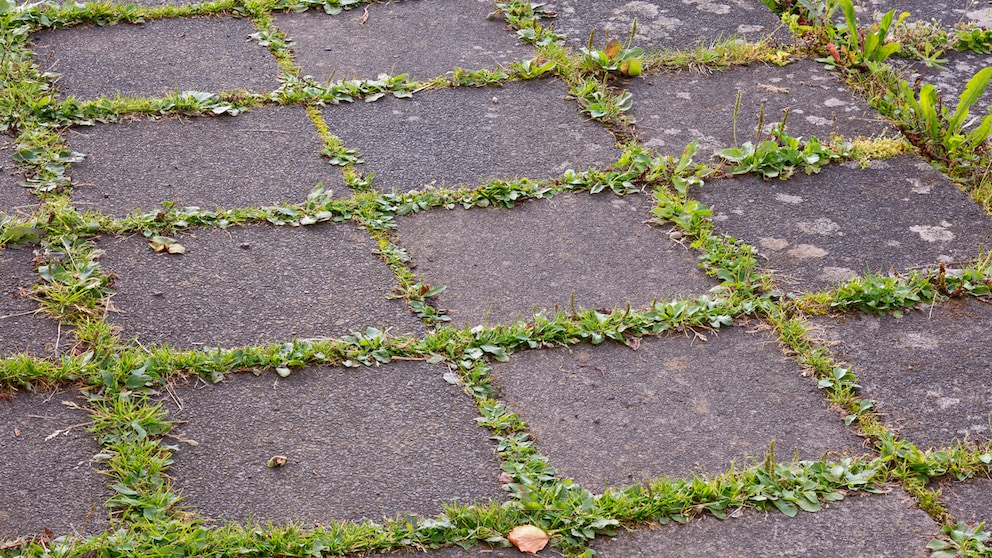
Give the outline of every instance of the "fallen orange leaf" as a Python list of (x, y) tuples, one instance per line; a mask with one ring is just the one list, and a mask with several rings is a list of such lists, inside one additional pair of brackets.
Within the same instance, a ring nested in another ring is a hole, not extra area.
[(537, 527), (532, 525), (524, 525), (513, 528), (508, 535), (507, 538), (516, 548), (522, 552), (530, 554), (534, 554), (545, 548), (550, 538), (544, 531)]

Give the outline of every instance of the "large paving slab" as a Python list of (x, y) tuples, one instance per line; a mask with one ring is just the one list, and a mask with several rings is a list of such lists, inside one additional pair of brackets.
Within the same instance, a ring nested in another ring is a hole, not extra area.
[(370, 327), (387, 328), (392, 334), (423, 334), (426, 330), (402, 300), (388, 300), (396, 280), (389, 268), (373, 254), (378, 246), (359, 228), (347, 223), (304, 227), (253, 226), (197, 230), (176, 237), (187, 250), (184, 255), (154, 254), (145, 238), (137, 237), (104, 240), (99, 247), (107, 251), (101, 258), (101, 266), (115, 274), (113, 306), (109, 321), (122, 327), (125, 340), (134, 337), (142, 344), (166, 344), (176, 347), (235, 346), (288, 341), (295, 338), (335, 338)]
[(992, 524), (992, 479), (986, 476), (969, 480), (965, 482), (954, 482), (951, 478), (941, 482), (937, 485), (941, 492), (941, 501), (945, 506), (949, 514), (957, 521), (963, 521), (973, 525), (980, 523)]
[(13, 138), (0, 134), (0, 212), (9, 215), (18, 215), (29, 214), (38, 204), (37, 198), (27, 189), (19, 185), (25, 178), (15, 166), (12, 157), (14, 150), (12, 144)]
[(95, 534), (108, 527), (108, 513), (103, 503), (112, 495), (107, 487), (108, 478), (98, 472), (90, 459), (100, 452), (100, 446), (86, 430), (90, 420), (86, 412), (66, 406), (63, 401), (82, 404), (76, 393), (33, 393), (19, 392), (0, 397), (0, 479), (0, 540), (29, 536), (45, 536), (48, 528), (55, 536)]
[(876, 162), (863, 171), (854, 162), (828, 166), (815, 175), (798, 174), (787, 181), (743, 177), (712, 181), (691, 193), (712, 209), (716, 230), (739, 238), (758, 248), (763, 268), (774, 272), (776, 284), (789, 291), (809, 291), (829, 288), (865, 271), (884, 273), (938, 265), (938, 261), (955, 262), (967, 261), (981, 253), (981, 247), (992, 245), (992, 219), (941, 174), (918, 157), (908, 155)]
[(700, 44), (706, 45), (735, 36), (753, 41), (757, 41), (772, 34), (781, 25), (779, 19), (759, 0), (551, 0), (545, 7), (558, 15), (552, 21), (557, 32), (566, 34), (566, 42), (574, 47), (586, 46), (591, 31), (595, 30), (597, 39), (595, 43), (601, 49), (606, 36), (615, 37), (626, 42), (636, 18), (636, 33), (634, 45), (652, 50), (692, 48)]
[(992, 372), (988, 366), (992, 359), (992, 349), (987, 341), (992, 322), (992, 305), (972, 298), (952, 300), (906, 313), (902, 318), (855, 313), (836, 318), (818, 318), (813, 321), (817, 335), (837, 344), (831, 349), (842, 362), (850, 364), (862, 388), (863, 398), (874, 400), (883, 421), (892, 427), (903, 437), (923, 448), (948, 446), (955, 440), (988, 441), (991, 437), (989, 419), (992, 414)]
[(679, 156), (690, 141), (698, 141), (700, 150), (698, 159), (707, 160), (717, 151), (734, 146), (734, 112), (738, 91), (741, 97), (736, 123), (737, 145), (755, 141), (761, 108), (764, 104), (763, 138), (768, 140), (770, 131), (779, 125), (789, 109), (785, 130), (792, 136), (807, 139), (814, 136), (825, 141), (835, 132), (848, 138), (895, 133), (894, 129), (862, 99), (855, 97), (837, 76), (812, 60), (801, 60), (782, 67), (757, 63), (704, 74), (686, 71), (639, 77), (625, 86), (634, 96), (635, 101), (630, 113), (635, 119), (637, 136), (646, 145), (668, 155)]
[[(471, 397), (441, 378), (448, 368), (419, 362), (398, 362), (376, 367), (351, 369), (322, 367), (296, 370), (284, 380), (271, 373), (256, 377), (250, 374), (230, 375), (221, 385), (175, 388), (175, 398), (164, 399), (172, 419), (182, 421), (175, 432), (183, 439), (196, 441), (196, 446), (180, 442), (170, 472), (185, 498), (183, 504), (197, 508), (204, 517), (223, 520), (325, 523), (335, 519), (376, 521), (405, 512), (433, 516), (443, 511), (442, 503), (504, 500), (498, 479), (500, 469), (488, 431), (476, 424), (477, 413)], [(267, 461), (276, 454), (288, 458), (284, 467), (268, 468)]]
[(40, 311), (40, 305), (27, 297), (37, 279), (32, 262), (34, 253), (31, 247), (12, 247), (0, 248), (0, 356), (23, 353), (39, 356), (53, 356), (65, 351), (73, 342), (73, 338), (68, 328), (61, 328), (56, 322)]
[(345, 191), (340, 170), (319, 154), (324, 145), (302, 107), (262, 107), (233, 117), (228, 116), (134, 121), (73, 129), (68, 138), (71, 149), (86, 155), (85, 161), (72, 165), (73, 202), (80, 209), (93, 209), (121, 218), (135, 211), (152, 212), (162, 208), (162, 202), (175, 202), (176, 207), (197, 206), (205, 209), (250, 207), (303, 202), (317, 183), (334, 192)]
[(32, 48), (40, 65), (47, 70), (61, 74), (56, 84), (61, 95), (89, 99), (105, 96), (160, 97), (173, 92), (190, 90), (216, 93), (237, 89), (256, 91), (275, 90), (279, 85), (275, 78), (282, 73), (275, 60), (265, 49), (248, 38), (257, 31), (248, 19), (221, 18), (154, 19), (141, 24), (122, 24), (99, 27), (85, 26), (35, 33)]
[(292, 41), (291, 47), (295, 60), (305, 74), (323, 81), (330, 79), (372, 79), (383, 73), (391, 75), (408, 74), (412, 79), (425, 81), (459, 68), (466, 70), (491, 69), (534, 57), (534, 48), (517, 44), (517, 36), (506, 28), (502, 19), (486, 19), (494, 7), (492, 0), (435, 0), (431, 2), (396, 2), (371, 4), (362, 9), (354, 9), (330, 17), (321, 10), (275, 15), (276, 26)]
[(756, 556), (774, 556), (786, 558), (842, 556), (853, 558), (925, 558), (931, 555), (925, 548), (928, 542), (940, 535), (940, 527), (923, 512), (910, 506), (908, 497), (902, 490), (896, 489), (891, 493), (880, 496), (850, 496), (815, 513), (802, 512), (792, 519), (779, 513), (746, 512), (743, 517), (721, 521), (710, 517), (694, 520), (684, 525), (671, 524), (657, 529), (641, 528), (604, 541), (596, 540), (591, 544), (601, 558), (684, 557), (687, 548), (695, 556), (719, 556), (723, 558), (746, 558)]
[(511, 209), (438, 209), (398, 219), (397, 244), (406, 249), (416, 266), (414, 272), (423, 275), (429, 284), (448, 286), (437, 300), (438, 306), (448, 311), (454, 325), (512, 322), (517, 319), (530, 319), (536, 311), (571, 312), (573, 300), (576, 308), (622, 308), (629, 302), (634, 308), (645, 309), (655, 300), (703, 295), (716, 284), (699, 269), (696, 253), (668, 239), (663, 230), (646, 224), (651, 205), (644, 195), (634, 194), (620, 198), (610, 194), (561, 194), (550, 200), (538, 200), (516, 205)]
[(855, 10), (862, 25), (866, 25), (870, 19), (880, 20), (882, 15), (889, 10), (895, 10), (897, 19), (902, 12), (909, 12), (910, 16), (906, 22), (929, 22), (935, 20), (947, 28), (951, 28), (960, 23), (973, 24), (987, 27), (992, 25), (992, 11), (987, 2), (975, 0), (860, 0), (855, 3)]
[(828, 409), (813, 380), (802, 376), (800, 366), (783, 355), (772, 333), (733, 327), (708, 334), (705, 342), (691, 335), (642, 339), (637, 350), (613, 343), (517, 353), (506, 363), (494, 364), (493, 374), (500, 398), (527, 423), (540, 449), (564, 477), (569, 477), (596, 493), (605, 486), (627, 486), (646, 479), (722, 472), (735, 463), (742, 468), (766, 455), (773, 440), (777, 457), (788, 461), (798, 452), (800, 459), (820, 459), (826, 454), (862, 454), (862, 441), (845, 428), (839, 415)]
[(596, 123), (587, 120), (579, 111), (577, 105), (564, 99), (567, 91), (564, 83), (552, 78), (525, 82), (511, 82), (497, 88), (452, 88), (418, 93), (412, 99), (399, 99), (388, 96), (374, 103), (358, 103), (328, 107), (322, 111), (329, 127), (349, 148), (358, 150), (365, 162), (357, 167), (363, 173), (375, 172), (373, 187), (382, 192), (417, 190), (428, 184), (475, 187), (489, 180), (522, 178), (540, 179), (556, 177), (569, 168), (577, 170), (610, 165), (620, 157), (613, 137)]

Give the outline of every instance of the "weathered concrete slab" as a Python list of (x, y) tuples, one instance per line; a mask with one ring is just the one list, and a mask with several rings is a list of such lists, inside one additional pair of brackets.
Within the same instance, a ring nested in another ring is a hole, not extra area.
[(14, 151), (12, 144), (13, 138), (6, 135), (0, 135), (0, 212), (9, 215), (18, 215), (29, 214), (38, 204), (38, 199), (27, 189), (18, 184), (26, 179), (15, 166), (12, 159)]
[(407, 250), (416, 266), (415, 272), (424, 276), (429, 284), (448, 286), (438, 298), (438, 306), (448, 311), (454, 325), (512, 322), (517, 319), (530, 319), (536, 310), (570, 312), (572, 300), (577, 308), (624, 307), (628, 302), (635, 308), (648, 308), (654, 299), (700, 296), (717, 284), (698, 269), (697, 254), (669, 239), (664, 232), (645, 223), (652, 204), (642, 195), (630, 195), (620, 198), (613, 195), (563, 194), (548, 200), (538, 200), (518, 205), (511, 209), (435, 210), (398, 219), (398, 244)]
[(564, 477), (570, 477), (595, 493), (605, 486), (626, 486), (649, 478), (723, 472), (733, 463), (747, 467), (749, 459), (762, 459), (774, 439), (776, 455), (788, 461), (797, 450), (801, 459), (819, 459), (829, 452), (845, 454), (863, 453), (861, 440), (844, 428), (840, 415), (830, 411), (811, 378), (802, 377), (798, 364), (783, 355), (774, 336), (766, 331), (748, 331), (741, 326), (706, 335), (709, 341), (683, 336), (643, 339), (636, 351), (615, 343), (515, 353), (507, 363), (493, 364), (493, 374), (501, 399), (529, 425), (539, 448)]
[[(407, 512), (430, 516), (443, 512), (442, 503), (504, 500), (499, 484), (500, 467), (487, 431), (475, 423), (477, 413), (472, 399), (441, 378), (447, 367), (409, 362), (398, 362), (373, 368), (314, 368), (294, 371), (286, 380), (269, 373), (256, 378), (249, 374), (230, 375), (223, 384), (176, 389), (176, 400), (164, 399), (172, 419), (185, 421), (175, 430), (182, 438), (197, 441), (197, 445), (179, 444), (170, 473), (186, 498), (183, 504), (197, 508), (205, 518), (240, 521), (325, 523), (337, 519), (380, 519)], [(267, 461), (276, 454), (288, 458), (284, 467), (267, 468)]]
[(73, 342), (73, 337), (69, 328), (63, 328), (40, 311), (40, 305), (28, 298), (32, 287), (37, 280), (31, 260), (35, 257), (31, 247), (8, 247), (0, 249), (0, 356), (23, 353), (39, 356), (53, 356), (65, 351)]
[(818, 318), (813, 321), (820, 336), (837, 344), (833, 350), (840, 360), (851, 365), (865, 398), (874, 400), (883, 421), (921, 449), (948, 446), (955, 440), (987, 440), (991, 438), (989, 418), (992, 413), (992, 373), (988, 365), (992, 360), (992, 350), (987, 341), (992, 322), (992, 306), (967, 297), (909, 312), (901, 320), (888, 316), (853, 314), (837, 318)]
[[(953, 113), (959, 102), (961, 94), (970, 79), (983, 68), (992, 66), (992, 55), (985, 55), (969, 52), (950, 51), (941, 55), (944, 68), (927, 68), (922, 62), (899, 60), (893, 62), (907, 73), (905, 79), (910, 83), (915, 83), (917, 79), (933, 84), (942, 96), (944, 105)], [(970, 110), (970, 117), (979, 119), (992, 109), (992, 90), (987, 90)], [(987, 11), (992, 11), (992, 8), (986, 8)]]
[(476, 186), (492, 179), (511, 179), (523, 177), (538, 179), (556, 177), (569, 168), (579, 170), (591, 167), (605, 167), (620, 158), (613, 137), (597, 124), (584, 118), (576, 105), (564, 100), (567, 90), (562, 82), (551, 79), (509, 83), (499, 88), (460, 88), (420, 92), (411, 99), (384, 98), (376, 102), (326, 107), (323, 112), (329, 128), (350, 148), (358, 150), (365, 162), (357, 167), (363, 173), (375, 172), (373, 187), (383, 192), (419, 189), (428, 184)]
[(884, 273), (894, 269), (899, 272), (914, 268), (937, 265), (939, 261), (958, 262), (976, 257), (992, 240), (992, 219), (942, 175), (917, 156), (906, 156), (873, 163), (869, 169), (861, 170), (853, 162), (830, 166), (813, 175), (798, 174), (788, 181), (769, 180), (747, 177), (709, 182), (693, 194), (712, 208), (717, 231), (740, 238), (757, 247), (765, 268), (774, 271), (777, 285), (788, 290), (807, 291), (829, 288), (867, 270)]
[(159, 97), (175, 91), (195, 90), (216, 93), (237, 89), (256, 91), (274, 90), (279, 85), (275, 78), (282, 73), (274, 58), (263, 48), (248, 38), (257, 31), (248, 19), (216, 18), (151, 20), (139, 25), (123, 24), (100, 27), (79, 27), (34, 33), (32, 49), (41, 68), (62, 74), (57, 83), (61, 95), (87, 99), (113, 95)]
[(304, 73), (323, 81), (329, 79), (372, 79), (383, 73), (391, 75), (408, 74), (412, 79), (425, 81), (459, 68), (467, 70), (491, 69), (534, 57), (534, 48), (517, 44), (517, 36), (506, 28), (502, 19), (487, 20), (487, 15), (495, 9), (491, 0), (436, 0), (431, 2), (403, 2), (379, 3), (329, 16), (319, 10), (275, 16), (276, 26), (288, 36), (295, 59)]
[(848, 138), (897, 133), (881, 116), (849, 91), (837, 76), (812, 60), (801, 60), (784, 67), (756, 64), (703, 74), (692, 72), (646, 76), (633, 80), (626, 86), (636, 99), (630, 112), (636, 121), (636, 133), (644, 144), (668, 155), (679, 155), (690, 141), (698, 141), (700, 150), (698, 159), (705, 160), (717, 151), (734, 146), (734, 111), (737, 94), (742, 93), (736, 124), (737, 145), (755, 141), (761, 106), (765, 106), (763, 132), (764, 139), (786, 117), (785, 110), (790, 109), (786, 122), (786, 131), (794, 137), (828, 139), (831, 133), (839, 133)]
[(93, 209), (119, 217), (138, 211), (145, 213), (162, 209), (162, 202), (175, 202), (176, 207), (197, 206), (204, 209), (250, 207), (303, 202), (317, 182), (336, 192), (346, 192), (340, 171), (319, 154), (324, 145), (302, 107), (262, 107), (233, 117), (228, 116), (138, 121), (74, 129), (68, 138), (71, 149), (86, 154), (86, 160), (72, 166), (74, 204), (81, 209)]
[(866, 25), (870, 19), (879, 20), (884, 13), (890, 10), (895, 10), (896, 19), (903, 12), (909, 12), (910, 16), (906, 22), (928, 22), (935, 20), (950, 29), (959, 23), (970, 23), (987, 27), (992, 25), (992, 10), (987, 3), (973, 0), (860, 0), (855, 3), (855, 10), (862, 25)]
[(13, 393), (10, 399), (0, 397), (0, 484), (0, 540), (29, 536), (44, 536), (49, 528), (55, 536), (93, 534), (104, 530), (109, 522), (104, 502), (112, 495), (107, 487), (108, 477), (100, 474), (90, 459), (101, 451), (97, 441), (85, 430), (90, 421), (86, 412), (66, 406), (62, 401), (83, 404), (75, 392), (60, 393)]
[(685, 556), (686, 549), (692, 549), (693, 555), (733, 558), (772, 555), (787, 558), (818, 556), (845, 556), (853, 558), (925, 558), (930, 556), (925, 544), (940, 534), (940, 527), (923, 512), (912, 507), (906, 494), (896, 488), (892, 493), (880, 496), (851, 496), (816, 513), (802, 513), (791, 519), (777, 512), (766, 513), (750, 512), (740, 518), (723, 521), (708, 517), (691, 521), (684, 525), (671, 524), (657, 529), (642, 528), (604, 541), (596, 540), (591, 544), (601, 558), (632, 557), (660, 558)]
[(630, 35), (634, 18), (637, 22), (634, 45), (651, 50), (692, 48), (700, 44), (706, 45), (735, 36), (755, 42), (773, 33), (781, 25), (779, 19), (759, 0), (729, 0), (725, 2), (706, 0), (682, 0), (678, 2), (659, 0), (553, 0), (545, 6), (558, 14), (553, 22), (557, 32), (566, 34), (566, 41), (574, 47), (586, 46), (591, 31), (596, 30), (597, 46), (602, 47), (608, 35), (625, 41)]
[(122, 327), (124, 340), (136, 336), (142, 344), (168, 344), (175, 347), (240, 346), (308, 338), (337, 337), (369, 327), (388, 328), (391, 333), (421, 335), (427, 331), (402, 300), (387, 300), (396, 282), (393, 273), (373, 253), (377, 246), (364, 232), (350, 224), (295, 227), (252, 226), (192, 231), (176, 238), (188, 251), (182, 255), (155, 254), (144, 238), (108, 239), (99, 244), (107, 252), (100, 260), (103, 267), (117, 274), (113, 304), (118, 311), (110, 314), (109, 321)]
[(985, 477), (973, 479), (965, 482), (956, 482), (950, 479), (937, 483), (941, 493), (941, 501), (947, 509), (949, 514), (957, 521), (963, 521), (973, 525), (983, 522), (987, 525), (992, 524), (992, 479)]

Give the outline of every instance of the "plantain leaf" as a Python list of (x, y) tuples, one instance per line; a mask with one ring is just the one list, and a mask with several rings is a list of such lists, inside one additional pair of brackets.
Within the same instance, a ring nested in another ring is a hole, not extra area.
[(950, 120), (950, 131), (955, 134), (961, 129), (970, 109), (981, 97), (987, 88), (992, 77), (992, 67), (986, 67), (981, 70), (970, 79), (960, 97), (958, 105), (954, 114)]

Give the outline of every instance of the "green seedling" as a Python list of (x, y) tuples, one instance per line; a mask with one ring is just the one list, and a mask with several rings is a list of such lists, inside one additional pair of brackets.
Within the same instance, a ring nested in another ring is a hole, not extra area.
[(945, 525), (942, 530), (947, 539), (934, 539), (927, 544), (926, 548), (932, 552), (931, 558), (968, 558), (973, 557), (977, 558), (987, 556), (992, 552), (992, 548), (985, 545), (990, 533), (984, 531), (985, 523), (980, 523), (974, 527), (970, 527), (965, 523), (959, 522), (954, 525)]

